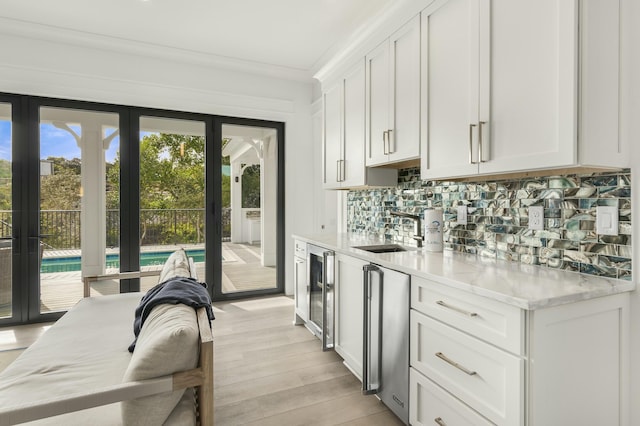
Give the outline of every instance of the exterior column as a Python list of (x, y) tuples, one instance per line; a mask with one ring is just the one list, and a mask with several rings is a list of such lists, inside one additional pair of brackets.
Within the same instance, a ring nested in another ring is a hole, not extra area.
[(102, 135), (102, 127), (99, 122), (82, 122), (81, 153), (82, 168), (81, 175), (82, 192), (81, 207), (81, 240), (82, 262), (82, 277), (105, 274), (106, 242), (106, 174), (105, 151), (110, 141), (104, 146)]

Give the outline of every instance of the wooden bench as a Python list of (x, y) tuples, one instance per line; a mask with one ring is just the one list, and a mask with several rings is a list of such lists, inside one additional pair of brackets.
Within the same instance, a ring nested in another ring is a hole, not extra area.
[[(127, 293), (116, 295), (87, 298), (83, 299), (48, 330), (15, 361), (0, 374), (0, 425), (8, 425), (41, 419), (46, 424), (83, 424), (89, 419), (104, 419), (104, 424), (115, 424), (116, 419), (121, 423), (120, 402), (191, 388), (195, 389), (196, 422), (201, 425), (213, 425), (213, 339), (210, 324), (205, 308), (201, 308), (196, 311), (197, 326), (199, 334), (199, 357), (196, 368), (158, 377), (129, 382), (121, 381), (132, 355), (126, 349), (133, 339), (133, 323), (134, 313), (143, 293)], [(65, 376), (86, 378), (87, 383), (79, 386), (65, 383)], [(126, 278), (136, 278), (130, 273), (125, 273)], [(107, 279), (121, 278), (118, 274)], [(59, 414), (67, 417), (50, 418)], [(77, 354), (91, 354), (86, 357)]]

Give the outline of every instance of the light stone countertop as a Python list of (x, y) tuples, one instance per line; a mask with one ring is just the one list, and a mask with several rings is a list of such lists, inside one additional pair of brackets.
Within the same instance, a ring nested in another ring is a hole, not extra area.
[(593, 298), (636, 290), (634, 281), (620, 280), (533, 265), (498, 260), (447, 250), (440, 253), (433, 253), (410, 247), (405, 252), (373, 253), (353, 248), (353, 246), (385, 244), (384, 241), (350, 234), (316, 235), (293, 235), (293, 238), (323, 247), (336, 252), (352, 256), (387, 268), (428, 279), (521, 308), (531, 310), (581, 301)]

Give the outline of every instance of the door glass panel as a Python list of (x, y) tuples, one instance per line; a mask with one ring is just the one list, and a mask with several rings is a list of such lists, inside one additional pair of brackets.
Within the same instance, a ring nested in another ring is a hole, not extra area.
[(11, 104), (0, 103), (0, 318), (12, 317), (12, 238), (13, 234), (12, 221), (12, 135)]
[[(204, 242), (205, 204), (205, 122), (162, 118), (145, 116), (140, 119), (140, 271), (160, 271), (168, 256), (178, 248), (184, 248), (195, 263), (198, 281), (205, 282), (205, 246)], [(146, 291), (158, 282), (158, 276), (142, 277), (140, 284), (141, 291)]]
[[(83, 277), (103, 275), (119, 270), (119, 228), (112, 217), (119, 203), (119, 188), (117, 184), (119, 161), (119, 114), (62, 108), (41, 107), (40, 114), (40, 218), (38, 239), (40, 263), (40, 313), (69, 310), (83, 295)], [(119, 290), (118, 281), (101, 281), (91, 284), (91, 295), (116, 294)]]
[(223, 124), (222, 129), (223, 146), (222, 156), (222, 293), (237, 293), (276, 288), (277, 197), (277, 129)]

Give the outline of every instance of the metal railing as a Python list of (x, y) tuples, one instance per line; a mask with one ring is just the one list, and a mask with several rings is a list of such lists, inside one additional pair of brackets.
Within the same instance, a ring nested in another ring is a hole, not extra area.
[[(140, 245), (196, 244), (204, 242), (204, 209), (141, 209), (140, 214)], [(40, 215), (40, 235), (46, 235), (46, 243), (48, 247), (59, 249), (75, 249), (80, 248), (81, 238), (81, 219), (80, 210), (41, 210)], [(106, 242), (108, 247), (118, 247), (120, 232), (120, 212), (116, 209), (108, 209), (106, 213)], [(8, 236), (12, 234), (12, 211), (0, 210), (0, 235)], [(224, 208), (222, 214), (222, 227), (223, 241), (230, 241), (231, 223), (231, 208)]]

